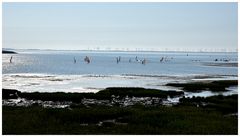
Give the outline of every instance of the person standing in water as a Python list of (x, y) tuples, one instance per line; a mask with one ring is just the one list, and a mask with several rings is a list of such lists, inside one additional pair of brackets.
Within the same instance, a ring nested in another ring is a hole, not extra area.
[(11, 63), (12, 63), (12, 59), (13, 57), (11, 55), (10, 62)]

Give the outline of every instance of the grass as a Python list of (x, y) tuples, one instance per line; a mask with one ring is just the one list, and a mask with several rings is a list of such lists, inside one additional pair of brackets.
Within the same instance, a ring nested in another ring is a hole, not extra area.
[[(3, 106), (3, 121), (2, 130), (4, 135), (11, 134), (30, 134), (34, 135), (39, 134), (81, 134), (122, 134), (153, 134), (151, 135), (157, 134), (161, 135), (166, 134), (193, 134), (197, 135), (201, 134), (237, 134), (237, 117), (229, 116), (228, 118), (212, 108), (199, 108), (191, 106), (185, 106), (167, 107), (163, 106), (153, 107), (148, 107), (137, 105), (136, 106), (124, 108), (118, 107), (94, 106), (90, 108), (83, 107), (68, 109), (60, 109), (42, 108), (38, 106), (24, 107), (11, 107)], [(127, 123), (126, 125), (120, 125), (112, 123), (106, 123), (101, 126), (95, 125), (101, 121), (110, 119), (114, 119), (118, 122)], [(80, 125), (84, 123), (89, 125), (86, 126)]]
[(213, 92), (223, 91), (227, 91), (226, 87), (227, 88), (231, 86), (237, 86), (238, 84), (238, 80), (220, 80), (218, 81), (204, 82), (200, 82), (184, 83), (169, 83), (165, 85), (167, 86), (182, 87), (183, 90), (193, 92), (198, 92), (204, 90), (209, 90)]

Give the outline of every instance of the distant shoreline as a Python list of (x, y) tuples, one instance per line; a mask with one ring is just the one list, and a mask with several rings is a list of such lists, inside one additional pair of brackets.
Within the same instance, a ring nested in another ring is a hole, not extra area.
[(209, 66), (223, 67), (238, 67), (238, 63), (203, 63), (204, 65)]
[(17, 52), (5, 50), (2, 50), (2, 54), (17, 54)]
[(81, 51), (96, 52), (148, 52), (146, 53), (152, 52), (156, 53), (158, 52), (162, 53), (163, 52), (167, 53), (171, 52), (176, 53), (238, 53), (238, 51), (181, 51), (169, 50), (163, 51), (165, 50), (117, 50), (111, 49), (113, 50), (108, 50), (100, 49), (102, 50), (91, 49), (87, 50), (89, 49), (78, 49), (74, 50), (68, 49), (13, 49), (16, 50), (22, 50), (37, 51)]

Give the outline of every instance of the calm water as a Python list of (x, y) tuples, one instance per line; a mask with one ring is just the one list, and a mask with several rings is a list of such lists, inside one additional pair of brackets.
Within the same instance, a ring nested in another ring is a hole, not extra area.
[[(206, 63), (214, 63), (216, 58), (219, 59), (230, 59), (231, 63), (237, 63), (237, 53), (198, 53), (164, 52), (111, 52), (77, 51), (60, 51), (22, 50), (17, 54), (12, 55), (8, 54), (3, 54), (2, 58), (3, 88), (11, 88), (18, 89), (22, 91), (31, 92), (35, 91), (44, 92), (52, 92), (56, 91), (71, 92), (96, 92), (100, 89), (113, 86), (123, 86), (140, 87), (162, 89), (173, 89), (175, 88), (163, 86), (169, 82), (179, 82), (199, 79), (237, 79), (237, 67), (209, 66), (203, 65)], [(92, 62), (88, 64), (84, 61), (84, 56), (89, 56)], [(139, 60), (147, 59), (145, 65), (140, 62), (135, 61), (136, 55)], [(117, 64), (116, 57), (121, 57), (121, 61)], [(9, 63), (10, 56), (13, 56), (13, 62)], [(163, 62), (159, 62), (162, 57), (167, 58)], [(74, 64), (74, 56), (77, 62)], [(132, 62), (128, 62), (130, 58)]]
[[(141, 53), (133, 52), (98, 52), (68, 51), (40, 51), (30, 52), (24, 51), (19, 54), (13, 55), (13, 63), (8, 63), (11, 55), (7, 54), (3, 54), (3, 74), (16, 73), (33, 73), (46, 74), (69, 75), (96, 74), (97, 75), (119, 75), (126, 74), (149, 75), (188, 75), (192, 74), (215, 75), (237, 75), (237, 67), (218, 67), (206, 66), (201, 63), (208, 62), (214, 62), (214, 59), (219, 58), (229, 58), (236, 62), (237, 62), (237, 53), (188, 53), (188, 57), (186, 53), (175, 53), (167, 52), (169, 53), (159, 52), (155, 53), (145, 52), (139, 52)], [(89, 56), (91, 59), (91, 64), (86, 64), (83, 60), (85, 56)], [(136, 55), (140, 61), (141, 60), (146, 59), (146, 64), (144, 65), (140, 63), (135, 61)], [(121, 62), (117, 64), (116, 59), (117, 56), (121, 56)], [(161, 57), (167, 57), (167, 61), (160, 63)], [(74, 64), (74, 56), (76, 59), (78, 63)], [(129, 59), (133, 60), (129, 63)], [(191, 61), (193, 60), (201, 60), (199, 61)]]

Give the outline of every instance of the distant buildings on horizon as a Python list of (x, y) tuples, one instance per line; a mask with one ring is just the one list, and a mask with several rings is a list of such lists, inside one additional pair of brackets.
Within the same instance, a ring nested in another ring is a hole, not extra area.
[[(175, 49), (165, 48), (166, 49), (160, 48), (134, 48), (136, 49), (130, 48), (106, 48), (94, 47), (96, 48), (79, 49), (20, 49), (20, 48), (15, 50), (74, 50), (91, 51), (123, 51), (136, 52), (140, 51), (139, 52), (143, 51), (150, 52), (166, 52), (164, 51), (169, 52), (238, 52), (238, 49), (189, 49), (185, 48), (183, 49), (179, 48)], [(2, 48), (2, 50), (14, 50), (14, 48)]]

